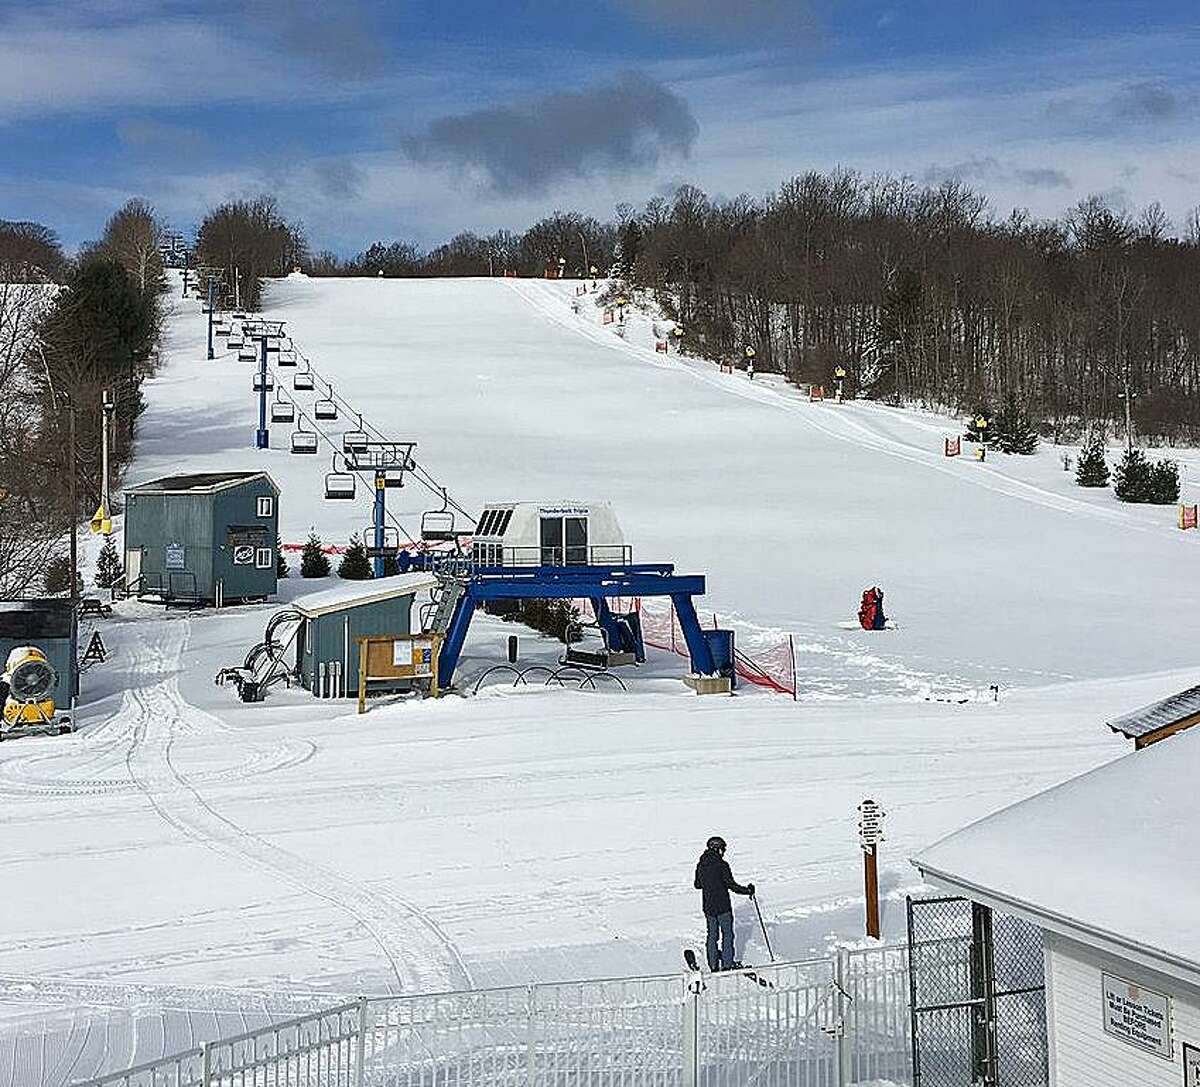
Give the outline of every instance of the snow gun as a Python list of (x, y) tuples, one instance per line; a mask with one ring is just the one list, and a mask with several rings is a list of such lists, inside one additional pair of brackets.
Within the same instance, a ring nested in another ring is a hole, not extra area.
[(23, 646), (12, 649), (8, 656), (2, 680), (7, 689), (3, 706), (3, 724), (12, 727), (35, 725), (53, 725), (56, 706), (53, 694), (58, 682), (58, 675), (49, 662), (44, 652), (36, 646)]

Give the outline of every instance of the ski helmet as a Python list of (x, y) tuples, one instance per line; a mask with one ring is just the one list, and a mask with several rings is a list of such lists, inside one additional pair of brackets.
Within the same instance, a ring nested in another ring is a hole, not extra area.
[(706, 846), (708, 849), (716, 851), (723, 851), (727, 848), (725, 840), (722, 837), (714, 835), (708, 839)]

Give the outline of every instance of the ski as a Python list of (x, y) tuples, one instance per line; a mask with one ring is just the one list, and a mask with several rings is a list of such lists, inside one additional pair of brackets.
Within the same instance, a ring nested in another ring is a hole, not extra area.
[[(748, 980), (753, 982), (764, 988), (775, 988), (774, 984), (751, 969), (745, 967), (739, 963), (735, 963), (732, 969)], [(704, 973), (695, 950), (686, 946), (683, 950), (683, 959), (688, 970), (697, 973)]]

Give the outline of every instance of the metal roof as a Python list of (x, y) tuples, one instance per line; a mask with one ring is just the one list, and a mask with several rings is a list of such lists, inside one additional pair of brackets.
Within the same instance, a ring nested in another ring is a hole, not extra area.
[(129, 493), (187, 493), (204, 494), (239, 485), (258, 478), (265, 478), (278, 494), (278, 487), (264, 471), (235, 471), (233, 472), (207, 472), (187, 473), (164, 477), (143, 483), (130, 488)]
[(1114, 731), (1135, 739), (1171, 726), (1192, 716), (1200, 715), (1200, 684), (1143, 707), (1109, 721), (1108, 725)]
[(418, 572), (391, 576), (381, 580), (346, 581), (332, 588), (309, 593), (294, 599), (290, 606), (307, 618), (315, 618), (319, 616), (406, 596), (435, 587), (439, 582), (435, 575)]

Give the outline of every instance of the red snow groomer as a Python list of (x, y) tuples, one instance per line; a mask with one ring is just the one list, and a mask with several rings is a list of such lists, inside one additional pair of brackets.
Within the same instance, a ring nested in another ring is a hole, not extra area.
[(886, 618), (883, 606), (883, 591), (877, 587), (871, 587), (864, 590), (858, 616), (859, 622), (864, 630), (882, 630), (886, 628)]

